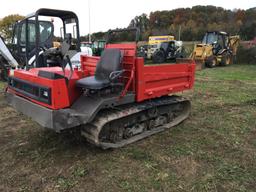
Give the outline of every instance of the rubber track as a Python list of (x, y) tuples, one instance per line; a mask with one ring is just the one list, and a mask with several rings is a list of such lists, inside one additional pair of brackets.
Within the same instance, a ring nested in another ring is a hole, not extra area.
[[(185, 120), (190, 115), (191, 105), (190, 101), (182, 97), (176, 96), (170, 96), (162, 98), (148, 101), (142, 103), (138, 103), (127, 106), (123, 106), (117, 109), (111, 109), (100, 114), (90, 123), (85, 125), (82, 130), (81, 133), (89, 142), (95, 145), (104, 149), (113, 148), (119, 148), (143, 139), (157, 133), (161, 132), (174, 126), (180, 123)], [(183, 106), (183, 112), (177, 117), (173, 119), (173, 121), (166, 124), (150, 130), (144, 131), (144, 132), (127, 139), (123, 139), (122, 141), (115, 143), (105, 142), (100, 142), (99, 137), (100, 132), (104, 126), (106, 124), (112, 121), (132, 115), (149, 109), (156, 106), (170, 105), (177, 104), (181, 104), (182, 102)]]

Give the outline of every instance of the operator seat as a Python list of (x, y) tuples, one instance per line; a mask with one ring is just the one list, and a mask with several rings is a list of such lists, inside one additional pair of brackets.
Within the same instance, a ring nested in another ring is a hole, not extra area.
[(109, 49), (105, 49), (96, 67), (95, 75), (81, 79), (76, 82), (76, 86), (85, 89), (99, 90), (110, 86), (115, 84), (117, 79), (124, 71), (121, 66), (122, 55), (120, 50), (119, 49), (111, 48), (107, 48)]

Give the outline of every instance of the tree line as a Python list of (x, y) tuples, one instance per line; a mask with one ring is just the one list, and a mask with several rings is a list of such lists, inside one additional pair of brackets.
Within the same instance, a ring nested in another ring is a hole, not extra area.
[[(151, 12), (149, 15), (145, 14), (140, 15), (131, 20), (127, 27), (136, 27), (140, 29), (141, 33), (140, 39), (146, 41), (150, 35), (174, 35), (176, 39), (180, 36), (181, 40), (186, 41), (200, 41), (206, 31), (211, 31), (215, 30), (220, 31), (225, 31), (232, 35), (239, 34), (242, 40), (250, 40), (256, 37), (256, 7), (245, 10), (241, 9), (229, 10), (220, 7), (210, 6), (195, 6), (191, 8), (182, 8), (171, 10)], [(16, 14), (7, 16), (0, 21), (0, 35), (7, 39), (11, 38), (12, 32), (10, 25), (16, 21), (24, 18), (24, 17)], [(129, 41), (134, 39), (134, 36), (128, 32), (123, 32), (115, 35), (115, 39), (119, 41)], [(107, 32), (99, 32), (91, 34), (93, 39), (105, 39)], [(84, 41), (88, 40), (88, 36), (82, 36), (80, 40)]]
[[(160, 11), (151, 12), (148, 16), (147, 14), (142, 14), (133, 18), (127, 27), (138, 27), (141, 32), (141, 40), (148, 40), (149, 35), (174, 35), (177, 39), (180, 33), (181, 40), (186, 41), (200, 41), (206, 31), (223, 31), (227, 32), (232, 35), (239, 34), (242, 40), (250, 40), (256, 37), (256, 8), (252, 8), (245, 10), (240, 9), (230, 10), (225, 9), (220, 7), (210, 6), (195, 6), (191, 8), (181, 8), (172, 10)], [(92, 34), (94, 38), (98, 39), (104, 37), (105, 33), (103, 32), (100, 32)], [(119, 36), (120, 40), (128, 40), (121, 37), (129, 37), (129, 35), (125, 33)]]
[(11, 14), (13, 15), (9, 15), (0, 20), (0, 35), (5, 39), (10, 41), (12, 37), (13, 31), (13, 26), (15, 23), (16, 22), (25, 18), (26, 17), (16, 14)]

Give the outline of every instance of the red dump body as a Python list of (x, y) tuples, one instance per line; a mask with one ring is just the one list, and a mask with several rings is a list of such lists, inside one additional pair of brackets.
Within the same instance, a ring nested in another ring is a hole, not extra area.
[[(119, 48), (123, 53), (123, 68), (127, 71), (124, 76), (122, 80), (126, 83), (127, 87), (122, 94), (124, 94), (128, 91), (134, 91), (136, 94), (136, 101), (139, 102), (150, 99), (174, 93), (183, 91), (192, 88), (194, 84), (195, 64), (193, 60), (186, 59), (182, 60), (179, 60), (179, 63), (150, 65), (144, 65), (144, 59), (135, 56), (136, 48), (136, 44), (115, 44), (113, 45), (107, 45), (107, 48)], [(82, 56), (81, 59), (82, 69), (86, 74), (90, 75), (94, 75), (95, 70), (99, 57), (94, 57)]]
[(195, 66), (194, 62), (190, 61), (185, 61), (188, 63), (172, 64), (150, 65), (144, 65), (144, 59), (136, 59), (136, 98), (137, 102), (174, 93), (183, 91), (192, 88), (194, 84), (194, 78)]
[[(184, 60), (184, 63), (172, 64), (144, 65), (144, 59), (142, 58), (136, 57), (136, 43), (132, 44), (108, 44), (105, 48), (117, 48), (121, 50), (123, 57), (122, 62), (123, 68), (125, 71), (120, 79), (125, 85), (123, 90), (120, 95), (120, 99), (129, 92), (135, 93), (135, 101), (139, 102), (150, 99), (186, 90), (192, 88), (194, 83), (195, 63), (190, 60)], [(20, 70), (16, 70), (13, 77), (9, 78), (15, 83), (16, 87), (9, 85), (8, 92), (21, 96), (35, 103), (53, 110), (68, 108), (77, 100), (82, 93), (82, 90), (76, 87), (76, 81), (82, 78), (94, 75), (97, 63), (101, 58), (97, 57), (81, 56), (81, 70), (75, 68), (73, 75), (67, 84), (67, 80), (70, 70), (66, 70), (64, 75), (60, 67), (40, 68), (31, 69), (28, 71)], [(39, 71), (57, 74), (63, 76), (63, 78), (48, 78), (39, 75)], [(44, 100), (42, 95), (46, 89), (49, 95), (48, 100)]]

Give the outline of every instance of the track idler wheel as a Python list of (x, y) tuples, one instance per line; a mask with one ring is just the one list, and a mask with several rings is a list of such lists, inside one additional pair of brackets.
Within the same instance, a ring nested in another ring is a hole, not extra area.
[(143, 130), (144, 132), (146, 128), (146, 124), (144, 123), (138, 123), (134, 125), (125, 129), (124, 134), (124, 138), (127, 139), (132, 137), (133, 136), (143, 132)]

